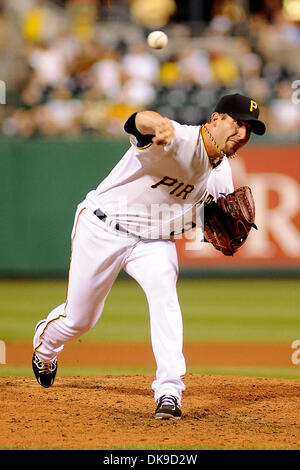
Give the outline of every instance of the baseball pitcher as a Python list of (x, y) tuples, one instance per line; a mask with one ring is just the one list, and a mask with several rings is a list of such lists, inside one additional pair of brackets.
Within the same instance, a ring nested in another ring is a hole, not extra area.
[[(47, 317), (37, 324), (33, 341), (34, 350), (32, 364), (34, 373), (39, 384), (47, 388), (53, 384), (57, 370), (57, 357), (67, 342), (78, 338), (94, 326), (101, 316), (107, 295), (122, 268), (140, 284), (146, 295), (149, 309), (152, 346), (157, 366), (156, 377), (152, 384), (156, 404), (155, 419), (180, 419), (182, 394), (185, 388), (183, 379), (186, 371), (185, 359), (183, 355), (183, 328), (181, 311), (177, 293), (178, 263), (175, 244), (176, 235), (201, 223), (206, 241), (211, 243), (226, 256), (234, 254), (245, 241), (250, 230), (254, 225), (255, 209), (250, 187), (243, 187), (234, 192), (229, 159), (248, 142), (252, 131), (261, 136), (265, 131), (265, 124), (259, 120), (259, 109), (255, 100), (239, 94), (225, 95), (218, 103), (208, 122), (201, 126), (182, 125), (153, 111), (144, 111), (133, 114), (125, 124), (124, 129), (130, 136), (131, 146), (108, 176), (78, 205), (71, 237), (72, 243), (68, 285), (66, 301), (52, 310)], [(204, 209), (204, 217), (197, 217), (198, 208)]]

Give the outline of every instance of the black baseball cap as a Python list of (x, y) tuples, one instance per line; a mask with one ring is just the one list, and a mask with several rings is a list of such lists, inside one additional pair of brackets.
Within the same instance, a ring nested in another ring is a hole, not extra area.
[(234, 94), (226, 95), (221, 98), (217, 104), (214, 112), (217, 112), (221, 114), (227, 114), (233, 118), (237, 120), (247, 121), (251, 123), (252, 127), (254, 133), (258, 135), (262, 135), (266, 132), (266, 127), (264, 123), (258, 119), (259, 115), (259, 108), (257, 102), (251, 98), (237, 93)]

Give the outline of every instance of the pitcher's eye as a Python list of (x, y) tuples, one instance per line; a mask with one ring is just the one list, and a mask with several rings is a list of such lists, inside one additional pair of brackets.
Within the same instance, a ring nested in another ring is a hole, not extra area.
[(240, 120), (236, 120), (236, 123), (238, 127), (245, 126), (245, 127), (247, 131), (247, 132), (251, 132), (252, 130), (252, 125), (248, 122)]

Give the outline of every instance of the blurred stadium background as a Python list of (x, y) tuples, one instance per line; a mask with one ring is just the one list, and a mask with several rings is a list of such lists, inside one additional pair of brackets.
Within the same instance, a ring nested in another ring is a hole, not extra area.
[[(128, 139), (123, 130), (124, 121), (135, 110), (153, 109), (182, 123), (197, 124), (206, 121), (219, 97), (229, 92), (239, 92), (255, 97), (261, 107), (261, 116), (267, 125), (267, 134), (262, 138), (251, 137), (250, 143), (232, 163), (235, 185), (247, 184), (252, 187), (256, 202), (258, 231), (252, 234), (247, 243), (233, 259), (226, 258), (210, 247), (199, 244), (196, 231), (188, 234), (177, 243), (182, 277), (202, 278), (202, 283), (185, 279), (180, 287), (186, 316), (186, 341), (239, 341), (284, 342), (288, 345), (299, 336), (299, 297), (298, 280), (300, 273), (300, 71), (300, 0), (184, 0), (0, 0), (0, 78), (6, 85), (6, 103), (0, 105), (1, 217), (0, 241), (1, 317), (0, 338), (6, 341), (30, 341), (34, 323), (47, 311), (64, 299), (70, 251), (70, 233), (77, 203), (106, 176), (128, 146)], [(138, 293), (116, 286), (116, 304), (109, 304), (111, 319), (90, 336), (93, 341), (123, 338), (149, 341), (146, 322), (139, 317), (139, 309), (147, 309), (143, 299), (131, 300)], [(161, 52), (147, 48), (145, 37), (153, 29), (163, 29), (169, 36), (169, 45)], [(19, 278), (61, 278), (60, 282), (20, 283)], [(237, 284), (224, 285), (224, 278), (247, 277), (246, 283), (240, 283), (238, 300), (236, 294)], [(203, 311), (195, 305), (204, 292), (209, 294)], [(129, 334), (139, 322), (138, 334)], [(121, 322), (119, 309), (125, 309)]]

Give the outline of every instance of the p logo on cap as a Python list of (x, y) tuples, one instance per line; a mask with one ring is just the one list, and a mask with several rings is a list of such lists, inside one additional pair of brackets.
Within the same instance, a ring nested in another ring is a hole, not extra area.
[(258, 106), (257, 104), (254, 100), (251, 100), (250, 105), (250, 109), (251, 113), (255, 108), (256, 110)]
[(262, 135), (266, 132), (266, 127), (264, 123), (258, 119), (259, 115), (259, 107), (257, 102), (253, 99), (247, 96), (242, 95), (238, 93), (234, 93), (236, 94), (231, 94), (221, 97), (217, 104), (215, 108), (215, 112), (222, 114), (227, 114), (234, 119), (244, 121), (248, 121), (251, 123), (253, 132), (258, 135)]

